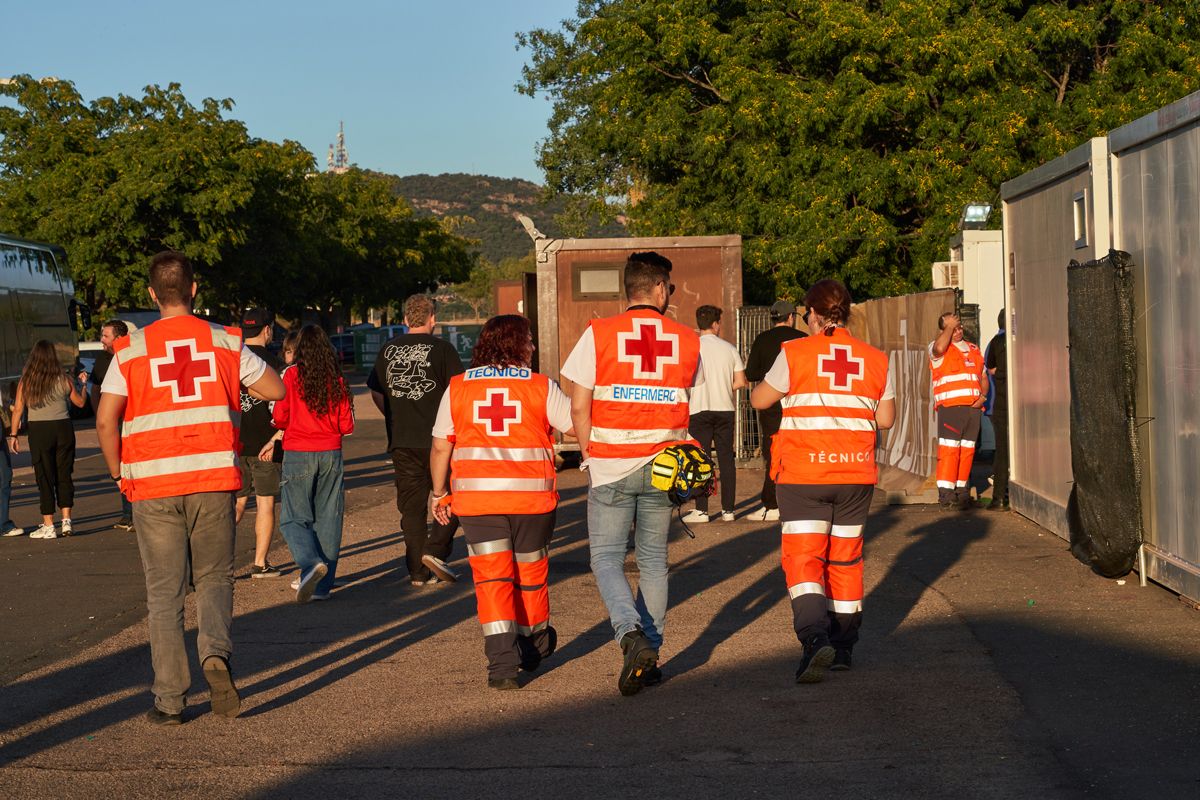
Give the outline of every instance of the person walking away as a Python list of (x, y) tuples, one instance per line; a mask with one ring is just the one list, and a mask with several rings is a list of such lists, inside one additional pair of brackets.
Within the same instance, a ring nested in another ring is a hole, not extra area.
[[(441, 400), (432, 433), (433, 514), (439, 523), (448, 524), (452, 513), (457, 516), (466, 537), (488, 667), (488, 686), (500, 690), (518, 688), (518, 668), (533, 672), (557, 647), (557, 633), (549, 623), (548, 558), (558, 498), (550, 428), (572, 435), (570, 402), (556, 383), (530, 369), (534, 346), (528, 319), (518, 315), (502, 315), (486, 321), (475, 348), (471, 368), (452, 378)], [(424, 562), (437, 575), (445, 569), (444, 563), (427, 554)]]
[(436, 322), (434, 302), (426, 295), (418, 294), (407, 298), (404, 308), (405, 322), (409, 332), (390, 339), (381, 349), (367, 384), (375, 404), (384, 415), (397, 490), (397, 503), (406, 550), (406, 562), (412, 586), (425, 586), (456, 577), (452, 570), (434, 574), (424, 562), (424, 556), (429, 555), (445, 563), (449, 558), (458, 521), (452, 516), (447, 524), (435, 519), (430, 527), (428, 523), (429, 496), (432, 488), (430, 465), (433, 426), (441, 398), (451, 378), (463, 372), (463, 365), (453, 346), (432, 334)]
[[(274, 459), (274, 437), (276, 430), (272, 425), (270, 404), (254, 397), (244, 390), (240, 393), (241, 419), (239, 434), (241, 447), (240, 466), (242, 473), (242, 486), (237, 495), (235, 510), (235, 524), (239, 524), (244, 516), (251, 494), (255, 496), (255, 554), (248, 574), (253, 579), (278, 577), (281, 573), (266, 560), (275, 526), (276, 502), (280, 494), (281, 464)], [(244, 312), (242, 319), (242, 331), (246, 347), (276, 372), (282, 371), (283, 365), (267, 348), (273, 337), (272, 316), (266, 308), (256, 308)]]
[[(693, 391), (689, 399), (689, 432), (705, 451), (715, 448), (720, 471), (721, 519), (728, 522), (734, 521), (736, 500), (736, 465), (734, 452), (736, 392), (748, 386), (744, 365), (736, 347), (720, 337), (722, 309), (711, 305), (702, 305), (696, 311), (697, 327), (700, 333), (700, 359), (703, 371), (703, 383)], [(695, 508), (683, 518), (686, 523), (707, 523), (710, 518), (708, 513), (709, 497), (705, 494), (697, 497)]]
[(784, 413), (773, 450), (771, 472), (776, 481), (782, 521), (782, 562), (792, 607), (795, 633), (803, 648), (795, 679), (799, 684), (822, 681), (825, 669), (850, 670), (852, 649), (858, 639), (863, 602), (863, 533), (878, 473), (875, 459), (876, 431), (890, 428), (895, 420), (894, 392), (886, 354), (853, 337), (845, 327), (850, 317), (851, 296), (842, 282), (822, 279), (804, 296), (810, 337), (785, 343), (774, 365), (751, 395), (751, 405), (761, 410), (781, 401)]
[[(761, 382), (777, 358), (784, 343), (808, 335), (795, 328), (795, 305), (788, 300), (778, 300), (770, 307), (769, 316), (772, 327), (756, 336), (747, 358), (745, 374), (749, 382)], [(779, 519), (776, 485), (771, 476), (771, 450), (773, 437), (778, 432), (783, 413), (782, 407), (776, 404), (758, 412), (758, 417), (764, 476), (761, 492), (761, 507), (749, 514), (747, 518), (754, 521), (773, 521)]]
[(977, 441), (981, 430), (982, 410), (988, 394), (988, 379), (979, 348), (965, 339), (961, 322), (957, 314), (948, 311), (939, 317), (939, 335), (929, 346), (933, 398), (936, 410), (938, 431), (938, 454), (936, 472), (939, 501), (943, 508), (957, 508), (965, 510), (971, 507), (969, 480)]
[(988, 511), (1004, 511), (1009, 509), (1009, 440), (1008, 435), (1009, 421), (1007, 385), (1007, 356), (1005, 311), (1001, 309), (998, 319), (998, 331), (989, 344), (985, 358), (985, 366), (995, 391), (991, 412), (991, 418), (995, 436), (995, 452), (993, 462), (993, 478), (992, 501), (988, 507)]
[[(38, 489), (42, 524), (30, 534), (30, 538), (53, 539), (59, 535), (54, 519), (55, 506), (61, 510), (61, 534), (69, 537), (73, 532), (71, 516), (74, 498), (73, 471), (76, 441), (73, 424), (69, 417), (68, 402), (81, 409), (87, 402), (86, 396), (65, 373), (58, 360), (54, 345), (44, 339), (34, 344), (23, 368), (17, 389), (7, 443), (12, 453), (19, 453), (18, 431), (22, 415), (28, 412), (28, 443)], [(86, 374), (80, 373), (80, 381), (86, 381)]]
[(190, 584), (195, 590), (198, 655), (210, 690), (212, 712), (230, 718), (240, 713), (240, 700), (230, 672), (234, 542), (234, 494), (240, 487), (237, 429), (240, 384), (260, 400), (281, 400), (284, 390), (279, 377), (242, 344), (241, 331), (200, 320), (191, 313), (197, 287), (191, 262), (183, 253), (164, 250), (149, 261), (149, 294), (161, 311), (161, 319), (114, 342), (114, 363), (105, 376), (96, 417), (98, 438), (110, 475), (133, 502), (133, 519), (145, 574), (155, 701), (146, 718), (158, 725), (180, 725), (191, 681), (184, 641), (184, 598)]
[(342, 375), (337, 355), (323, 329), (308, 324), (301, 329), (295, 352), (295, 364), (284, 372), (285, 398), (273, 404), (273, 425), (284, 431), (283, 446), (281, 530), (300, 572), (296, 601), (328, 600), (334, 584), (343, 530), (344, 500), (344, 470), (341, 439), (355, 430), (351, 393)]
[[(128, 325), (123, 320), (113, 319), (102, 324), (99, 340), (103, 348), (96, 358), (90, 378), (90, 397), (92, 409), (98, 409), (102, 384), (112, 360), (114, 344), (117, 339), (128, 335), (129, 331)], [(132, 504), (118, 489), (121, 506), (120, 517), (113, 527), (120, 530), (133, 531)]]
[[(0, 537), (16, 537), (25, 535), (25, 530), (15, 525), (9, 514), (11, 501), (13, 471), (9, 448), (6, 443), (6, 447), (0, 448), (0, 520)], [(17, 382), (10, 381), (0, 394), (0, 424), (6, 432), (12, 430), (13, 408), (17, 386)]]
[[(624, 657), (617, 689), (626, 697), (662, 680), (657, 661), (662, 646), (668, 600), (667, 547), (671, 507), (667, 492), (651, 485), (651, 462), (661, 452), (674, 444), (697, 444), (688, 438), (688, 391), (701, 381), (699, 336), (690, 328), (664, 316), (673, 290), (670, 259), (650, 251), (631, 254), (625, 264), (624, 287), (629, 306), (623, 314), (591, 321), (562, 367), (561, 375), (572, 382), (572, 419), (589, 477), (588, 526), (591, 567)], [(631, 523), (634, 527), (635, 553), (639, 576), (636, 599), (625, 576), (624, 565)]]

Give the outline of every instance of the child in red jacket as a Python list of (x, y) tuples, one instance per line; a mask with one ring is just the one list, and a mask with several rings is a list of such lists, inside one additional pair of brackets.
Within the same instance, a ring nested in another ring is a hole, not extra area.
[(327, 336), (320, 327), (309, 325), (301, 329), (296, 346), (294, 364), (283, 373), (286, 397), (273, 405), (273, 425), (284, 432), (281, 489), (281, 530), (299, 570), (297, 602), (329, 599), (334, 582), (342, 535), (344, 507), (342, 437), (353, 432), (354, 420), (351, 394), (341, 372), (336, 354)]

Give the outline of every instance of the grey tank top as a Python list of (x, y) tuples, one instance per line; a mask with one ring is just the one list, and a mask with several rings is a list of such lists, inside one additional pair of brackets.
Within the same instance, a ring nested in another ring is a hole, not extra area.
[(69, 419), (68, 409), (67, 405), (70, 391), (65, 381), (60, 384), (59, 391), (46, 404), (36, 407), (28, 407), (28, 420), (32, 422), (53, 421)]

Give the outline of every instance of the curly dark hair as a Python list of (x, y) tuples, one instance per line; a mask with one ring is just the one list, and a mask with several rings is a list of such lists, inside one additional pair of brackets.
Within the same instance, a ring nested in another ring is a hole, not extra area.
[(294, 364), (297, 369), (301, 400), (315, 416), (324, 416), (349, 398), (349, 390), (342, 376), (337, 356), (326, 333), (317, 325), (305, 325), (300, 331), (296, 347)]
[(473, 352), (472, 367), (492, 366), (503, 367), (508, 366), (529, 367), (532, 350), (531, 330), (528, 319), (520, 315), (509, 314), (495, 316), (488, 320), (483, 327)]

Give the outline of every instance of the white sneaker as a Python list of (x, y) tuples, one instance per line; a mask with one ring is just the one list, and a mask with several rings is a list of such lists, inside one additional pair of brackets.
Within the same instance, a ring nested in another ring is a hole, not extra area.
[(734, 512), (730, 511), (721, 511), (721, 517), (722, 521), (726, 522), (730, 522), (734, 521), (736, 516)]
[(58, 537), (58, 534), (53, 524), (48, 526), (44, 524), (40, 526), (30, 534), (30, 539), (53, 539)]
[(760, 507), (748, 515), (747, 519), (754, 521), (774, 521), (779, 520), (779, 512), (778, 508), (772, 509), (767, 509), (764, 507)]
[(14, 527), (4, 532), (0, 536), (5, 537), (13, 537), (22, 536), (26, 533), (24, 529), (19, 527), (14, 526)]
[(290, 588), (294, 591), (299, 591), (300, 580), (297, 576), (297, 578), (293, 580), (290, 584)]
[(691, 524), (697, 524), (706, 523), (710, 521), (709, 513), (694, 509), (683, 517), (683, 522)]
[(766, 510), (765, 519), (767, 521), (778, 521), (780, 518), (780, 512), (778, 508)]
[(63, 518), (61, 521), (61, 536), (71, 536), (73, 532), (71, 519)]

